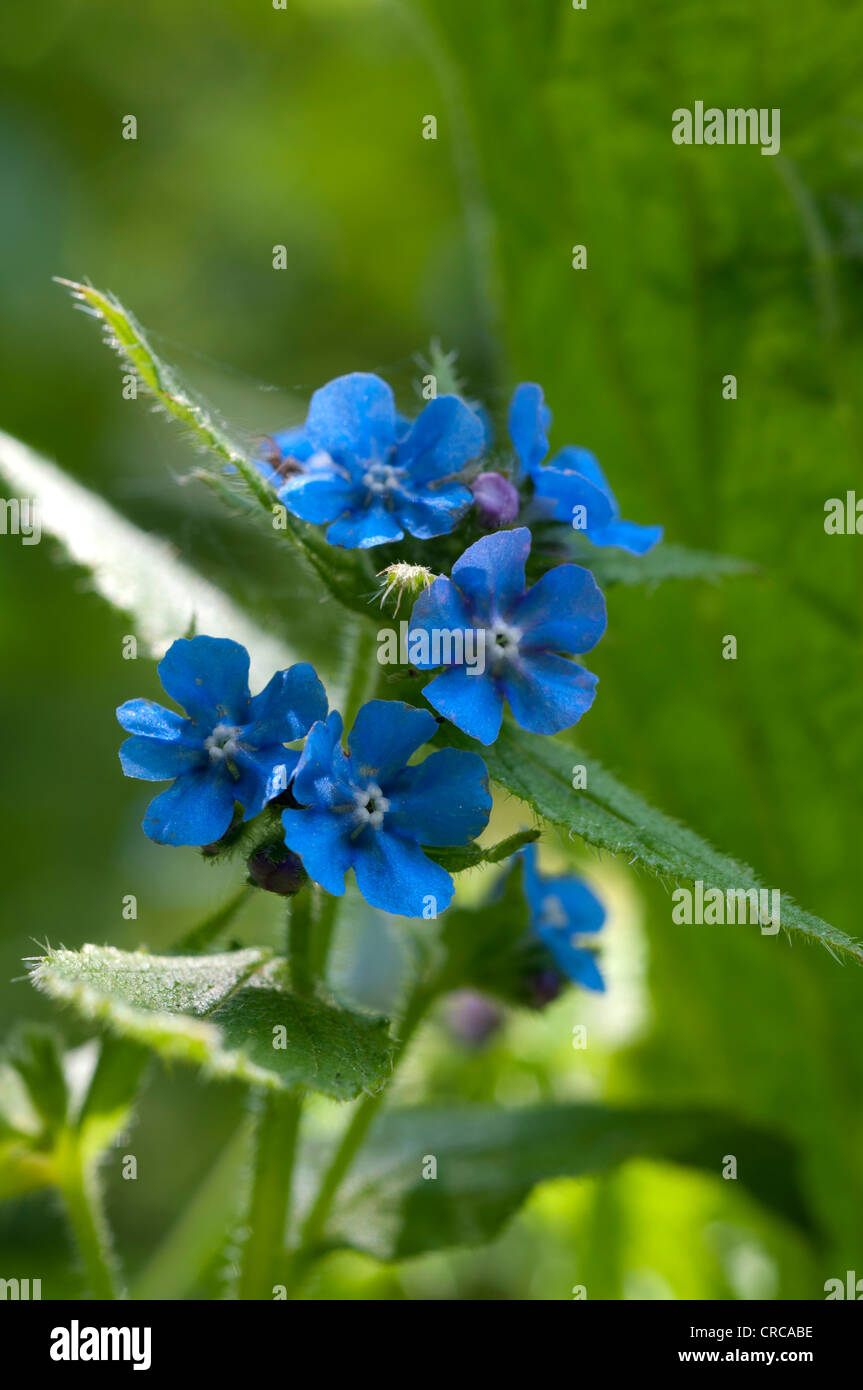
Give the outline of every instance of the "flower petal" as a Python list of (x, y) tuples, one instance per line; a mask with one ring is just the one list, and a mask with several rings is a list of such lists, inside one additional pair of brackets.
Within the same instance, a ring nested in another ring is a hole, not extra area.
[(353, 373), (334, 379), (312, 395), (305, 426), (306, 434), (317, 450), (325, 450), (338, 460), (379, 458), (396, 443), (396, 415), (393, 394), (389, 385), (376, 375), (365, 373)]
[(171, 742), (186, 743), (190, 746), (200, 746), (200, 734), (191, 721), (149, 699), (134, 699), (124, 703), (116, 711), (118, 721), (122, 727), (130, 733)]
[(327, 700), (324, 687), (310, 663), (298, 663), (273, 675), (265, 689), (251, 699), (248, 714), (248, 723), (242, 735), (242, 743), (260, 749), (270, 744), (292, 742), (306, 735), (314, 722), (327, 719)]
[(291, 513), (310, 523), (322, 524), (334, 521), (345, 512), (360, 504), (364, 495), (363, 488), (339, 467), (331, 469), (320, 469), (291, 476), (280, 488), (278, 494), (279, 499)]
[(481, 454), (485, 441), (484, 425), (478, 415), (455, 395), (443, 395), (429, 402), (416, 419), (408, 435), (398, 447), (397, 466), (408, 468), (413, 483), (425, 483), (447, 477), (459, 472), (466, 464)]
[(549, 447), (547, 432), (551, 425), (553, 415), (545, 403), (542, 388), (536, 383), (521, 383), (514, 391), (509, 408), (508, 425), (510, 436), (523, 470), (528, 473), (546, 456)]
[(531, 544), (531, 533), (526, 527), (520, 527), (513, 530), (502, 531), (483, 537), (469, 547), (453, 565), (452, 580), (466, 598), (476, 617), (482, 620), (488, 620), (497, 615), (506, 615), (525, 589), (525, 565)]
[(395, 495), (394, 501), (396, 514), (402, 526), (413, 536), (420, 539), (428, 539), (451, 532), (457, 523), (473, 503), (472, 492), (459, 484), (451, 483), (421, 494), (400, 489)]
[(244, 807), (244, 822), (256, 815), (274, 798), (287, 789), (300, 757), (298, 752), (286, 749), (281, 743), (251, 751), (242, 748), (234, 757), (234, 763), (241, 776), (232, 785), (234, 799)]
[(595, 545), (604, 547), (611, 546), (620, 548), (637, 555), (644, 555), (662, 540), (664, 532), (662, 526), (641, 525), (633, 522), (622, 520), (615, 520), (603, 529), (589, 529), (586, 533), (590, 541)]
[(480, 834), (487, 824), (492, 804), (486, 767), (479, 754), (452, 749), (443, 749), (433, 753), (418, 766), (406, 769), (404, 790), (389, 792), (390, 808), (386, 816), (386, 826), (396, 828), (403, 834), (429, 846), (456, 846), (465, 844)]
[(561, 971), (573, 982), (597, 992), (604, 992), (605, 984), (592, 953), (586, 949), (575, 946), (566, 932), (543, 930), (539, 935)]
[(573, 875), (567, 876), (537, 877), (533, 891), (528, 891), (526, 878), (525, 885), (535, 930), (558, 930), (572, 934), (595, 933), (601, 929), (606, 919), (605, 908), (585, 882)]
[(577, 565), (565, 564), (548, 571), (521, 599), (511, 611), (511, 621), (522, 631), (519, 648), (524, 654), (541, 649), (576, 654), (582, 654), (592, 649), (606, 631), (607, 621), (605, 600), (591, 572)]
[(124, 774), (129, 777), (152, 781), (172, 780), (195, 767), (208, 764), (207, 756), (201, 747), (194, 747), (157, 738), (136, 735), (125, 740), (118, 752)]
[(524, 729), (537, 734), (554, 734), (575, 724), (590, 707), (594, 699), (598, 678), (583, 667), (558, 656), (546, 653), (533, 653), (511, 665), (501, 679), (516, 722)]
[(304, 426), (296, 426), (275, 433), (272, 437), (284, 458), (294, 459), (300, 462), (306, 462), (315, 452), (315, 447), (309, 439)]
[(552, 457), (548, 466), (566, 472), (577, 472), (607, 496), (614, 515), (618, 515), (618, 506), (611, 488), (595, 454), (588, 449), (578, 446), (565, 446)]
[(433, 641), (428, 642), (429, 660), (415, 659), (416, 653), (411, 653), (411, 638), (414, 633), (427, 633), (430, 639), (434, 633), (464, 631), (472, 628), (472, 621), (462, 596), (453, 583), (444, 576), (439, 576), (430, 587), (418, 596), (413, 608), (408, 635), (408, 650), (412, 664), (419, 670), (433, 669), (439, 662), (433, 659), (435, 648)]
[(367, 510), (356, 510), (337, 520), (328, 528), (326, 540), (332, 545), (350, 549), (356, 548), (365, 549), (403, 538), (404, 533), (395, 515), (384, 507), (379, 501), (375, 501)]
[(469, 735), (486, 746), (494, 742), (500, 730), (503, 708), (503, 695), (496, 682), (488, 675), (470, 675), (467, 667), (455, 666), (449, 668), (425, 686), (423, 692), (427, 700), (446, 718)]
[(430, 711), (415, 708), (401, 702), (385, 700), (372, 700), (364, 705), (359, 711), (348, 739), (349, 757), (352, 771), (361, 778), (374, 780), (384, 787), (389, 779), (401, 772), (411, 755), (436, 733), (437, 723)]
[(246, 722), (250, 696), (248, 687), (249, 655), (244, 647), (230, 639), (201, 635), (190, 639), (179, 639), (174, 642), (158, 666), (158, 673), (165, 691), (183, 707), (196, 723), (212, 724), (222, 722), (241, 725)]
[(559, 468), (550, 465), (533, 469), (532, 476), (536, 498), (547, 503), (551, 518), (571, 524), (575, 518), (575, 507), (584, 508), (585, 525), (577, 528), (582, 531), (596, 527), (605, 527), (614, 519), (615, 509), (608, 495), (580, 473)]
[(336, 711), (331, 711), (326, 720), (313, 725), (309, 733), (295, 773), (292, 789), (295, 799), (304, 805), (332, 805), (351, 799), (341, 781), (341, 776), (349, 770), (339, 742), (343, 731), (342, 716)]
[(209, 767), (188, 772), (179, 777), (172, 786), (154, 799), (149, 805), (143, 821), (143, 828), (148, 837), (159, 843), (177, 845), (206, 845), (218, 840), (229, 828), (233, 815), (234, 793), (224, 777), (213, 775)]
[(324, 809), (311, 808), (307, 810), (286, 809), (282, 815), (286, 846), (299, 855), (309, 876), (329, 893), (339, 897), (344, 893), (344, 876), (351, 864), (354, 852), (348, 836), (349, 826), (345, 817)]
[(354, 866), (358, 888), (365, 900), (373, 906), (393, 914), (408, 917), (434, 916), (440, 914), (450, 903), (454, 890), (452, 879), (443, 868), (427, 858), (415, 842), (384, 830), (369, 837), (355, 856)]

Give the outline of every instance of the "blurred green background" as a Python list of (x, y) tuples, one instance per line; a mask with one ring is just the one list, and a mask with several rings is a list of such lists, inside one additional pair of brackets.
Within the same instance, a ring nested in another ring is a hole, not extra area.
[[(411, 408), (418, 352), (437, 334), (499, 420), (516, 381), (540, 380), (556, 416), (552, 444), (581, 443), (598, 453), (629, 518), (664, 523), (668, 540), (755, 560), (756, 577), (611, 590), (609, 633), (590, 661), (603, 684), (579, 738), (624, 780), (847, 933), (859, 935), (862, 538), (824, 535), (824, 501), (862, 487), (863, 9), (837, 0), (793, 10), (752, 0), (570, 6), (569, 0), (289, 1), (285, 11), (243, 0), (121, 7), (97, 0), (42, 7), (6, 0), (0, 38), (0, 303), (0, 426), (46, 453), (275, 624), (286, 624), (302, 653), (330, 668), (340, 643), (306, 578), (248, 538), (196, 488), (176, 486), (193, 457), (180, 432), (122, 394), (117, 367), (51, 276), (88, 277), (128, 303), (167, 354), (247, 437), (299, 420), (311, 389), (345, 370), (379, 370)], [(571, 993), (540, 1017), (515, 1017), (485, 1051), (465, 1055), (438, 1020), (427, 1027), (400, 1089), (439, 1100), (598, 1096), (618, 1101), (715, 1103), (790, 1134), (801, 1150), (806, 1189), (828, 1238), (816, 1252), (725, 1183), (658, 1164), (631, 1164), (610, 1179), (546, 1184), (492, 1248), (381, 1267), (360, 1256), (334, 1256), (319, 1268), (311, 1297), (565, 1299), (581, 1283), (593, 1298), (823, 1297), (824, 1280), (863, 1268), (863, 975), (820, 951), (743, 929), (673, 926), (667, 890), (615, 862), (579, 859), (614, 908), (605, 950), (610, 993), (598, 1002)], [(35, 942), (164, 946), (228, 893), (223, 871), (148, 843), (138, 828), (148, 789), (120, 777), (115, 705), (158, 688), (152, 664), (121, 660), (125, 623), (53, 551), (0, 537), (3, 766), (0, 997), (5, 1022), (54, 1016), (19, 977)], [(139, 1180), (119, 1182), (119, 1157), (110, 1161), (110, 1208), (128, 1269), (142, 1272), (241, 1118), (243, 1095), (179, 1072), (151, 1078), (133, 1137)], [(0, 1210), (0, 1275), (42, 1277), (45, 1298), (78, 1289), (53, 1199), (41, 1196)], [(782, 154), (767, 159), (755, 147), (678, 147), (671, 142), (671, 111), (694, 104), (781, 108)], [(394, 967), (400, 945), (391, 932), (357, 968), (371, 993)], [(242, 921), (244, 939), (276, 930), (267, 903)], [(202, 1270), (195, 1291), (217, 1295), (221, 1255)], [(574, 1023), (589, 1022), (591, 1047), (571, 1050)], [(125, 893), (139, 895), (138, 922), (120, 916)], [(573, 244), (587, 245), (588, 269), (571, 269)], [(124, 115), (137, 116), (138, 140), (120, 138)], [(722, 400), (725, 374), (738, 376), (738, 400)], [(737, 661), (721, 659), (724, 635), (738, 637)], [(272, 247), (287, 247), (287, 271), (272, 270)], [(437, 141), (421, 138), (427, 114), (438, 117)], [(550, 863), (575, 850), (549, 841)]]

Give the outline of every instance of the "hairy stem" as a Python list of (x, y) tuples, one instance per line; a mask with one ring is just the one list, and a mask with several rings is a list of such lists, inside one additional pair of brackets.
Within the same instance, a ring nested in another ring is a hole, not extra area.
[(360, 707), (372, 695), (377, 684), (381, 668), (377, 660), (377, 638), (374, 626), (363, 623), (356, 626), (349, 684), (343, 702), (344, 729), (350, 730)]
[[(370, 1127), (383, 1103), (388, 1091), (388, 1087), (375, 1094), (366, 1096), (359, 1102), (323, 1178), (319, 1191), (302, 1227), (300, 1245), (295, 1262), (295, 1281), (299, 1278), (314, 1257), (315, 1248), (320, 1242), (335, 1198), (364, 1141)], [(393, 1060), (394, 1069), (400, 1061), (409, 1042), (437, 994), (435, 986), (419, 984), (410, 999), (401, 1024), (400, 1036)]]
[(261, 1100), (255, 1139), (255, 1155), (252, 1187), (237, 1295), (240, 1300), (272, 1299), (289, 1206), (297, 1136), (302, 1100), (302, 1091), (269, 1091)]
[(115, 1267), (108, 1224), (104, 1213), (97, 1174), (93, 1168), (84, 1162), (75, 1136), (70, 1135), (68, 1143), (64, 1145), (60, 1159), (59, 1186), (65, 1209), (83, 1264), (88, 1288), (94, 1300), (114, 1300), (117, 1296)]
[(309, 950), (309, 964), (313, 979), (324, 981), (328, 956), (336, 925), (341, 899), (326, 893), (316, 886), (313, 920)]

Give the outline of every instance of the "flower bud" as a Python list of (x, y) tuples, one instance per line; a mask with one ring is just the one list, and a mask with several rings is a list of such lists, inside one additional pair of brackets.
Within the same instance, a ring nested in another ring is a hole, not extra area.
[(294, 896), (308, 879), (300, 857), (282, 845), (263, 846), (248, 859), (247, 868), (250, 881), (257, 887), (282, 896)]
[(554, 1001), (560, 994), (563, 981), (559, 972), (553, 969), (544, 969), (531, 975), (526, 982), (530, 1006), (536, 1009), (541, 1009)]
[(509, 525), (517, 519), (519, 508), (519, 494), (513, 483), (501, 474), (496, 472), (481, 472), (470, 485), (475, 500), (480, 524), (488, 529), (495, 529)]
[(483, 1046), (501, 1026), (504, 1016), (502, 1009), (491, 999), (475, 990), (465, 989), (453, 992), (447, 999), (445, 1017), (450, 1031), (457, 1041), (474, 1048)]
[(398, 613), (403, 595), (411, 604), (423, 592), (430, 587), (436, 576), (425, 566), (409, 564), (405, 562), (397, 562), (390, 565), (380, 572), (377, 577), (383, 580), (380, 590), (380, 606), (395, 593), (397, 597), (394, 612)]

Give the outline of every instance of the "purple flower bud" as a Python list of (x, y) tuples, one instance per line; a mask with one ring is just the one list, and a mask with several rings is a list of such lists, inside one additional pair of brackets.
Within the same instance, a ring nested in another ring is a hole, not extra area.
[(260, 888), (284, 896), (291, 896), (297, 893), (308, 878), (299, 856), (281, 846), (265, 846), (254, 853), (248, 860), (247, 867), (250, 881)]
[(453, 1036), (460, 1042), (472, 1047), (481, 1047), (498, 1030), (503, 1021), (503, 1012), (495, 1002), (479, 992), (469, 989), (453, 992), (446, 1002), (446, 1022)]
[(541, 1009), (555, 1000), (561, 992), (562, 978), (558, 972), (552, 969), (545, 969), (531, 976), (526, 983), (531, 1007)]
[(489, 529), (494, 529), (511, 524), (517, 518), (519, 509), (519, 494), (513, 483), (498, 472), (481, 472), (474, 480), (471, 485), (481, 525)]

